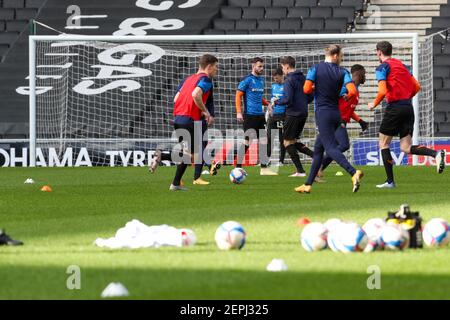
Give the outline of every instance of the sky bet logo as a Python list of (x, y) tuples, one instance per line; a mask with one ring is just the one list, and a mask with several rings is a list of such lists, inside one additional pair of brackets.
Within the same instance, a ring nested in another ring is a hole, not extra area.
[[(372, 165), (376, 166), (379, 165), (383, 165), (381, 153), (381, 151), (372, 151), (367, 153), (366, 160), (366, 164), (364, 165)], [(395, 165), (407, 165), (408, 163), (408, 157), (402, 152), (397, 153), (391, 151), (391, 154), (394, 161)]]
[[(354, 141), (353, 146), (354, 164), (357, 166), (371, 165), (374, 166), (383, 165), (381, 153), (379, 146), (378, 140), (363, 140), (361, 141)], [(400, 146), (399, 141), (393, 141), (391, 145), (391, 154), (396, 166), (397, 165), (408, 165), (408, 157), (404, 153), (400, 151)]]
[[(362, 141), (353, 141), (353, 152), (354, 164), (357, 166), (370, 165), (374, 166), (383, 165), (382, 157), (378, 145), (378, 140), (362, 140)], [(404, 153), (400, 151), (400, 146), (399, 141), (394, 141), (391, 145), (391, 154), (396, 166), (397, 165), (407, 165), (412, 164), (412, 156)], [(447, 157), (446, 162), (449, 163), (450, 153), (449, 155), (450, 147), (450, 140), (441, 141), (435, 140), (434, 149), (437, 150), (443, 149), (447, 150)], [(434, 159), (430, 157), (426, 157), (420, 156), (418, 161), (420, 165), (434, 165)]]

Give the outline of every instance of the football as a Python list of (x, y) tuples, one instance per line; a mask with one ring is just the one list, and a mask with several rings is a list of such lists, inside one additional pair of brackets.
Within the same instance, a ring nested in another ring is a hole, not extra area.
[(247, 174), (245, 170), (241, 168), (234, 168), (230, 173), (229, 178), (230, 176), (230, 181), (235, 184), (242, 184), (245, 180), (247, 176)]
[(449, 226), (447, 222), (443, 219), (439, 218), (435, 218), (426, 223), (423, 230), (423, 237), (424, 243), (428, 246), (444, 246), (449, 243)]
[(327, 228), (328, 232), (332, 232), (333, 231), (337, 228), (342, 224), (342, 221), (340, 219), (336, 218), (334, 218), (327, 220), (324, 224), (324, 226)]
[(409, 233), (400, 226), (393, 224), (388, 224), (382, 228), (381, 235), (381, 242), (383, 246), (386, 250), (402, 250), (407, 247), (408, 247), (409, 243)]
[(327, 238), (327, 244), (330, 249), (334, 252), (340, 252), (341, 250), (341, 245), (339, 235), (339, 228), (336, 228), (329, 232)]
[(246, 240), (246, 234), (244, 229), (240, 223), (233, 221), (227, 221), (218, 227), (215, 234), (215, 241), (219, 249), (224, 250), (238, 249), (242, 249), (245, 244)]
[(366, 252), (370, 252), (382, 248), (381, 233), (383, 228), (386, 224), (386, 223), (383, 219), (379, 218), (372, 218), (374, 219), (369, 219), (362, 227), (368, 238), (368, 243), (364, 251)]
[(196, 235), (193, 230), (189, 229), (180, 229), (181, 236), (182, 242), (182, 246), (186, 247), (187, 246), (193, 246), (196, 244), (197, 240)]
[(339, 239), (338, 237), (339, 247), (340, 251), (346, 253), (356, 252), (360, 252), (364, 250), (368, 242), (367, 235), (361, 227), (355, 223), (345, 223), (340, 226), (338, 231)]
[(314, 251), (318, 251), (327, 248), (327, 230), (323, 224), (317, 222), (308, 223), (304, 228), (301, 233), (301, 245), (305, 250), (310, 252)]

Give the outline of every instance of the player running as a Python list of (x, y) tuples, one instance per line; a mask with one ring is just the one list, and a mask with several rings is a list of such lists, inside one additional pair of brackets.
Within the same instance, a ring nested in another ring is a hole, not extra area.
[[(194, 184), (201, 184), (205, 185), (210, 183), (200, 178), (202, 171), (203, 166), (207, 166), (208, 170), (208, 174), (213, 175), (211, 176), (217, 175), (218, 171), (221, 167), (221, 163), (217, 161), (208, 161), (207, 163), (205, 158), (202, 164), (195, 164), (194, 168)], [(150, 162), (149, 169), (150, 173), (154, 173), (162, 161), (166, 161), (173, 162), (171, 152), (163, 152), (162, 148), (158, 146)], [(215, 118), (214, 104), (213, 93), (213, 89), (211, 89), (211, 93), (206, 101), (205, 105), (208, 110), (210, 114), (209, 124), (205, 117), (202, 117), (202, 135), (204, 138), (208, 127), (215, 123)], [(178, 87), (174, 100), (174, 102), (183, 85), (185, 80), (183, 80)], [(208, 141), (203, 141), (203, 148), (202, 153), (207, 147)]]
[[(243, 128), (246, 133), (244, 146), (245, 152), (238, 152), (237, 163), (237, 167), (241, 167), (243, 162), (243, 157), (247, 152), (253, 139), (258, 139), (260, 150), (267, 150), (267, 137), (261, 137), (260, 133), (265, 132), (266, 121), (263, 109), (263, 105), (268, 106), (269, 102), (263, 98), (265, 83), (263, 75), (264, 69), (264, 59), (257, 57), (252, 60), (252, 69), (251, 73), (243, 78), (239, 84), (236, 93), (236, 109), (238, 122), (243, 123)], [(268, 168), (268, 157), (261, 159), (261, 175), (278, 175)], [(242, 99), (244, 102), (244, 110), (242, 110)]]
[[(342, 120), (341, 124), (336, 131), (335, 135), (338, 145), (339, 150), (343, 153), (350, 149), (350, 144), (347, 129), (347, 124), (350, 123), (351, 119), (359, 123), (363, 132), (367, 130), (368, 124), (356, 114), (355, 109), (359, 101), (359, 86), (365, 83), (366, 77), (366, 70), (361, 64), (356, 64), (351, 67), (351, 76), (357, 90), (357, 94), (352, 98), (348, 100), (348, 91), (346, 87), (343, 87), (340, 94), (339, 104), (339, 108)], [(333, 160), (330, 156), (326, 155), (324, 159), (320, 170), (316, 178), (316, 182), (324, 182), (320, 179), (323, 177), (323, 171), (330, 165)]]
[(323, 156), (325, 152), (352, 176), (353, 192), (357, 192), (360, 187), (360, 183), (363, 173), (361, 170), (356, 170), (348, 161), (339, 149), (335, 136), (335, 131), (342, 124), (342, 119), (339, 110), (339, 96), (343, 86), (348, 90), (347, 99), (352, 100), (357, 93), (357, 90), (348, 71), (340, 66), (343, 56), (342, 48), (338, 45), (330, 45), (325, 50), (325, 61), (315, 65), (309, 70), (304, 87), (304, 92), (307, 94), (314, 92), (315, 100), (315, 115), (318, 132), (314, 148), (314, 156), (310, 174), (305, 184), (295, 188), (295, 191), (301, 193), (310, 193), (312, 185), (323, 161)]
[(300, 160), (299, 153), (300, 152), (312, 157), (314, 152), (302, 143), (297, 141), (300, 137), (305, 125), (308, 115), (308, 103), (312, 101), (312, 95), (306, 95), (303, 91), (303, 87), (305, 83), (305, 77), (301, 71), (295, 69), (296, 65), (295, 59), (290, 56), (281, 58), (280, 62), (283, 72), (286, 77), (284, 83), (284, 94), (283, 98), (273, 102), (274, 106), (286, 105), (286, 117), (283, 130), (283, 143), (293, 162), (296, 168), (296, 172), (289, 177), (305, 177), (306, 175)]
[[(212, 120), (210, 113), (205, 105), (212, 94), (213, 85), (212, 80), (216, 75), (218, 70), (218, 60), (214, 55), (205, 54), (200, 59), (198, 72), (185, 79), (174, 100), (175, 104), (174, 109), (174, 127), (179, 137), (179, 142), (183, 141), (188, 144), (188, 152), (184, 152), (198, 161), (198, 155), (203, 151), (203, 138), (196, 139), (195, 135), (202, 135), (202, 116), (210, 125)], [(185, 161), (185, 156), (182, 161), (177, 166), (176, 173), (173, 181), (170, 187), (170, 191), (187, 190), (181, 183), (181, 179), (185, 172), (190, 162)], [(200, 179), (202, 163), (195, 165), (200, 167), (200, 175), (196, 169), (193, 184), (198, 184), (205, 185), (210, 183)], [(187, 137), (182, 135), (181, 129), (190, 134), (187, 142), (183, 140)]]
[(379, 131), (379, 144), (387, 177), (386, 182), (377, 186), (377, 188), (395, 188), (393, 169), (393, 159), (391, 155), (390, 146), (393, 137), (398, 135), (400, 138), (400, 148), (403, 153), (410, 154), (428, 156), (435, 158), (438, 173), (442, 173), (445, 168), (445, 150), (436, 151), (419, 145), (412, 145), (412, 137), (414, 126), (415, 117), (411, 99), (420, 91), (421, 87), (419, 83), (412, 75), (405, 65), (399, 60), (392, 57), (392, 44), (386, 41), (380, 41), (376, 47), (376, 53), (381, 64), (376, 68), (376, 76), (378, 83), (378, 94), (375, 100), (369, 104), (369, 108), (373, 110), (386, 98), (387, 105)]

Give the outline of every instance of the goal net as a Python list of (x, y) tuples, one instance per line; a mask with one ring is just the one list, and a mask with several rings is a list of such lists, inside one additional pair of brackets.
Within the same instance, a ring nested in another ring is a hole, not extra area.
[[(233, 140), (229, 132), (243, 127), (236, 121), (235, 100), (236, 87), (243, 77), (251, 72), (251, 61), (255, 56), (265, 59), (265, 99), (271, 98), (272, 70), (279, 66), (279, 59), (285, 55), (296, 58), (297, 68), (305, 74), (312, 65), (324, 60), (324, 49), (328, 44), (337, 43), (344, 47), (343, 66), (349, 70), (354, 63), (365, 66), (367, 73), (367, 82), (360, 87), (360, 103), (356, 111), (358, 115), (370, 124), (366, 132), (362, 134), (359, 124), (352, 122), (348, 127), (351, 145), (347, 155), (356, 165), (375, 164), (378, 157), (377, 137), (383, 109), (379, 107), (375, 113), (368, 110), (367, 103), (375, 99), (377, 88), (374, 69), (380, 64), (375, 53), (375, 44), (380, 40), (390, 40), (394, 46), (394, 55), (412, 68), (414, 64), (414, 54), (418, 54), (419, 62), (417, 71), (422, 87), (418, 102), (419, 119), (415, 139), (427, 144), (432, 143), (433, 129), (432, 68), (432, 40), (423, 40), (418, 51), (414, 51), (411, 33), (402, 37), (394, 34), (377, 38), (372, 35), (352, 34), (352, 38), (345, 35), (321, 35), (197, 37), (190, 36), (148, 37), (38, 36), (31, 37), (30, 56), (31, 75), (35, 72), (35, 85), (31, 76), (30, 95), (36, 99), (30, 99), (32, 112), (30, 126), (30, 145), (32, 157), (36, 145), (38, 166), (41, 158), (63, 158), (69, 149), (75, 159), (81, 151), (87, 152), (93, 165), (146, 165), (152, 152), (157, 148), (169, 150), (175, 142), (172, 136), (173, 128), (173, 99), (180, 81), (197, 71), (199, 57), (206, 53), (214, 54), (219, 60), (219, 73), (214, 82), (215, 122), (210, 133), (211, 141), (222, 135), (223, 151), (218, 156), (234, 151)], [(316, 134), (313, 103), (309, 107), (309, 117), (301, 138), (302, 142), (312, 148)], [(278, 158), (279, 145), (276, 138), (272, 159)], [(399, 153), (399, 148), (394, 144), (393, 151)]]

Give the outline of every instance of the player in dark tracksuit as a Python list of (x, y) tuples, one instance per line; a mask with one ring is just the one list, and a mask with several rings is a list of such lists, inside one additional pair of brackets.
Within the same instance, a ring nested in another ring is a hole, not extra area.
[[(366, 83), (365, 82), (365, 69), (362, 65), (354, 64), (351, 69), (352, 78), (357, 89), (357, 94), (352, 99), (348, 99), (348, 91), (345, 86), (342, 89), (340, 94), (339, 105), (342, 121), (342, 125), (336, 130), (335, 135), (337, 141), (341, 152), (345, 152), (350, 149), (350, 143), (347, 130), (347, 125), (352, 119), (360, 124), (362, 131), (366, 131), (369, 125), (356, 114), (355, 109), (359, 101), (359, 85)], [(320, 170), (316, 179), (316, 182), (323, 182), (319, 179), (323, 176), (323, 171), (332, 163), (333, 159), (327, 155), (324, 159)]]
[(314, 92), (315, 100), (315, 114), (316, 124), (318, 131), (314, 148), (314, 156), (310, 174), (305, 184), (296, 188), (295, 191), (301, 193), (309, 193), (323, 160), (324, 152), (328, 155), (350, 174), (352, 178), (353, 188), (353, 192), (358, 192), (360, 185), (360, 181), (363, 176), (363, 172), (354, 168), (348, 161), (339, 149), (335, 136), (336, 129), (341, 125), (342, 121), (338, 105), (341, 89), (344, 85), (348, 91), (348, 99), (353, 98), (356, 94), (357, 90), (348, 71), (339, 66), (343, 55), (341, 47), (337, 45), (329, 45), (325, 51), (325, 61), (313, 66), (309, 71), (305, 82), (304, 91), (307, 94)]
[(302, 72), (295, 69), (296, 62), (293, 57), (287, 56), (279, 60), (285, 75), (284, 90), (284, 97), (273, 102), (274, 106), (286, 105), (286, 116), (283, 129), (283, 133), (284, 145), (292, 160), (296, 168), (296, 172), (289, 177), (297, 177), (306, 176), (298, 154), (300, 152), (312, 157), (313, 153), (309, 148), (302, 143), (297, 141), (300, 137), (305, 125), (308, 115), (308, 103), (312, 101), (312, 95), (305, 94), (302, 89), (305, 82), (305, 77)]

